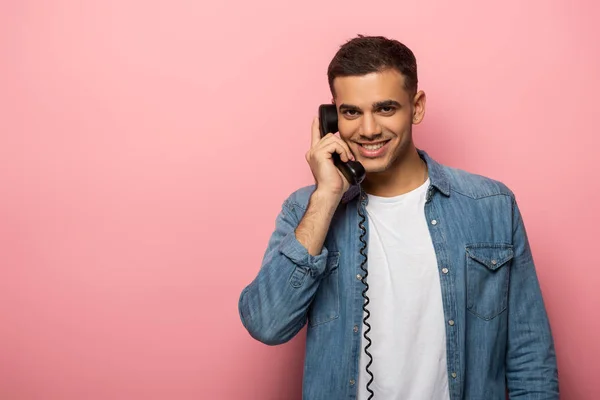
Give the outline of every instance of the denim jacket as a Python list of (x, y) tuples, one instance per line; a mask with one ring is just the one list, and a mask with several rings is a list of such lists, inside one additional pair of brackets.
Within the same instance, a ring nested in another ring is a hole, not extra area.
[[(512, 399), (558, 399), (558, 374), (553, 339), (522, 217), (512, 191), (500, 182), (438, 163), (419, 148), (418, 153), (428, 166), (430, 181), (424, 210), (437, 259), (445, 320), (450, 400), (489, 400)], [(241, 293), (239, 300), (239, 315), (244, 326), (253, 338), (270, 346), (288, 342), (306, 325), (306, 344), (302, 395), (305, 400), (356, 399), (363, 314), (362, 262), (358, 207), (364, 208), (368, 199), (359, 187), (353, 186), (346, 192), (335, 212), (321, 253), (313, 257), (297, 240), (294, 232), (305, 211), (315, 185), (296, 190), (284, 201), (257, 276)], [(368, 219), (364, 224), (368, 236)]]

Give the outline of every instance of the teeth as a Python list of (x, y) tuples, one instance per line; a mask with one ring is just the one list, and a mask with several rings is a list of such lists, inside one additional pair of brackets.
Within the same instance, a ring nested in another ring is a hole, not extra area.
[(380, 149), (386, 143), (381, 143), (372, 145), (363, 144), (362, 146), (366, 149), (372, 151)]

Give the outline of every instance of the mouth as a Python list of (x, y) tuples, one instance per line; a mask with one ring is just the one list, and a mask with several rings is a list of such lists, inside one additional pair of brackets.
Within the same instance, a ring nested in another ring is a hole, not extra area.
[(374, 158), (382, 156), (386, 151), (388, 146), (387, 146), (390, 140), (387, 140), (374, 143), (357, 143), (358, 145), (359, 152), (363, 157), (370, 158)]

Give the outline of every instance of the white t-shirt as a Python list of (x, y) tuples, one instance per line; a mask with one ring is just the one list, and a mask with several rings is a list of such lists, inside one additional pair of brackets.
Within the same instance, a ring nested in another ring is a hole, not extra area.
[[(439, 273), (435, 254), (424, 212), (427, 188), (430, 182), (428, 178), (420, 187), (403, 195), (387, 198), (369, 195), (367, 210), (369, 228), (368, 253), (368, 295), (370, 302), (367, 307), (371, 314), (367, 322), (372, 326), (369, 335), (373, 343), (369, 349), (374, 361), (369, 368), (375, 377), (370, 387), (374, 392), (374, 399), (397, 400), (449, 400), (445, 328)], [(370, 378), (365, 369), (370, 358), (363, 351), (368, 342), (362, 337), (358, 390), (358, 400), (366, 400), (369, 396), (366, 385)], [(363, 324), (363, 333), (367, 329)]]

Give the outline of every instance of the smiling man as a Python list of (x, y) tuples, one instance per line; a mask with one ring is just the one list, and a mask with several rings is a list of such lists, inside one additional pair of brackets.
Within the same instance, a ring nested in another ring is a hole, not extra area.
[[(507, 391), (511, 399), (558, 399), (558, 376), (553, 339), (524, 224), (513, 192), (499, 181), (442, 165), (414, 145), (411, 126), (424, 120), (426, 95), (418, 89), (417, 66), (413, 52), (400, 42), (382, 37), (357, 37), (342, 45), (328, 67), (329, 84), (338, 115), (339, 137), (332, 132), (321, 138), (318, 118), (313, 121), (311, 146), (305, 155), (316, 184), (296, 190), (285, 200), (256, 278), (240, 294), (239, 313), (243, 324), (253, 338), (270, 345), (286, 343), (307, 325), (305, 366), (303, 380), (303, 399), (468, 400), (504, 399)], [(359, 161), (366, 169), (366, 177), (360, 185), (351, 185), (333, 164), (332, 153), (338, 153), (342, 161)]]

